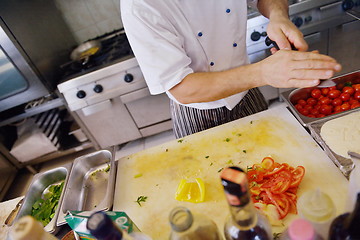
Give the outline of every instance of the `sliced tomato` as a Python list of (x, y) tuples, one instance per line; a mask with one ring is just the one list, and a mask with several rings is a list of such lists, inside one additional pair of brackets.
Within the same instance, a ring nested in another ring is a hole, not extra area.
[(274, 185), (270, 187), (271, 192), (275, 194), (285, 193), (284, 192), (290, 187), (292, 179), (292, 177), (291, 173), (285, 170), (281, 171), (281, 173), (280, 171), (274, 179), (275, 183)]
[(305, 173), (305, 168), (303, 166), (299, 166), (297, 167), (291, 172), (292, 174), (292, 180), (290, 186), (290, 188), (297, 187), (299, 185), (303, 178)]
[(266, 157), (262, 160), (261, 164), (262, 166), (265, 170), (269, 170), (272, 171), (274, 167), (274, 163), (275, 161), (270, 157)]
[(274, 168), (271, 172), (266, 172), (264, 175), (264, 177), (269, 177), (273, 175), (278, 173), (284, 169), (285, 169), (285, 166), (281, 165), (278, 165), (278, 166)]
[(250, 170), (247, 172), (248, 180), (249, 182), (253, 182), (253, 181), (257, 182), (261, 182), (263, 179), (263, 175), (265, 174), (261, 171), (257, 170)]
[(259, 186), (254, 186), (250, 188), (251, 195), (252, 194), (256, 196), (260, 195), (261, 191), (262, 192)]
[(288, 199), (285, 197), (281, 197), (281, 195), (277, 195), (273, 194), (268, 190), (266, 190), (266, 192), (270, 200), (276, 207), (280, 215), (280, 219), (283, 219), (288, 213), (290, 208), (290, 204)]

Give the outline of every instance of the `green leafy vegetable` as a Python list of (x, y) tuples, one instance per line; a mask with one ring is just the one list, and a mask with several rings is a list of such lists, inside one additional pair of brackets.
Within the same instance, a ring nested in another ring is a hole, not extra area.
[(39, 199), (33, 204), (31, 214), (35, 219), (39, 221), (45, 226), (49, 223), (54, 216), (62, 191), (64, 183), (64, 181), (63, 181), (59, 184), (50, 186), (47, 193), (43, 196), (45, 197)]
[(136, 202), (140, 205), (138, 206), (141, 206), (141, 202), (146, 202), (146, 201), (148, 197), (146, 196), (139, 196), (135, 202)]

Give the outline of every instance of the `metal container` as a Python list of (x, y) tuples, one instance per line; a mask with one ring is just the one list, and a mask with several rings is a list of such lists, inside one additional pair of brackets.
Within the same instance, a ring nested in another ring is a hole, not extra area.
[[(318, 87), (313, 87), (309, 88), (294, 89), (281, 93), (281, 96), (283, 100), (287, 103), (291, 111), (299, 121), (302, 125), (307, 126), (311, 123), (314, 122), (324, 119), (328, 118), (330, 116), (328, 116), (321, 118), (313, 118), (305, 116), (298, 112), (295, 106), (298, 100), (302, 99), (306, 99), (310, 97), (311, 97), (311, 91)], [(360, 71), (356, 71), (351, 73), (332, 78), (333, 81), (337, 84), (343, 84), (347, 82), (356, 83), (360, 83)], [(338, 114), (333, 114), (336, 115), (340, 115)]]
[(344, 157), (337, 154), (331, 150), (331, 149), (325, 142), (321, 136), (321, 129), (324, 124), (329, 121), (352, 113), (360, 111), (360, 109), (353, 109), (348, 111), (333, 115), (327, 116), (327, 117), (317, 121), (308, 124), (308, 127), (312, 136), (321, 146), (329, 157), (346, 177), (347, 177), (351, 174), (350, 173), (354, 167), (354, 164), (349, 155), (349, 158), (344, 158)]
[(68, 178), (70, 174), (71, 166), (73, 164), (66, 164), (66, 165), (49, 170), (42, 173), (39, 173), (34, 176), (25, 196), (24, 201), (14, 221), (16, 221), (23, 216), (27, 215), (31, 215), (32, 207), (35, 202), (44, 196), (50, 186), (58, 184), (64, 181), (64, 185), (62, 193), (61, 193), (57, 208), (56, 208), (54, 216), (48, 224), (44, 228), (46, 232), (54, 233), (58, 230), (56, 222), (60, 213), (60, 208), (64, 195), (64, 189), (66, 189)]
[[(65, 190), (64, 197), (61, 207), (61, 213), (65, 215), (69, 211), (93, 211), (108, 210), (112, 207), (114, 194), (116, 171), (116, 167), (114, 161), (111, 161), (112, 157), (112, 153), (107, 150), (102, 150), (85, 155), (75, 159), (69, 178), (67, 186)], [(58, 226), (66, 223), (65, 219), (62, 217), (58, 217)]]

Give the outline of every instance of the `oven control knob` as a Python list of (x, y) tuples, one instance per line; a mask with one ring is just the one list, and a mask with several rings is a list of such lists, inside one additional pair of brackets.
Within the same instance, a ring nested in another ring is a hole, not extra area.
[(250, 37), (252, 41), (258, 41), (261, 37), (261, 33), (257, 31), (254, 31), (251, 35)]
[(292, 20), (292, 21), (295, 25), (296, 26), (299, 28), (301, 25), (302, 27), (303, 21), (304, 20), (300, 17), (294, 17)]
[(76, 95), (77, 97), (81, 99), (86, 97), (86, 92), (82, 90), (79, 90)]
[(346, 11), (352, 9), (354, 6), (354, 2), (351, 0), (344, 0), (342, 3), (342, 7), (344, 11)]
[(96, 84), (93, 89), (94, 92), (96, 93), (100, 93), (104, 90), (103, 89), (102, 85), (98, 84)]
[(134, 78), (132, 74), (129, 73), (124, 76), (124, 81), (128, 83), (132, 82)]

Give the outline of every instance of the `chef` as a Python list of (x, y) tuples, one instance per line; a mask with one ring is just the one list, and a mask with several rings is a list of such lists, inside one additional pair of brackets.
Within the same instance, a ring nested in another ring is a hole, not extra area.
[[(165, 92), (170, 97), (170, 105), (175, 135), (178, 138), (213, 127), (267, 109), (267, 104), (257, 87), (268, 85), (278, 88), (309, 87), (318, 85), (320, 80), (332, 77), (336, 71), (341, 71), (341, 66), (333, 58), (314, 52), (306, 52), (308, 47), (301, 33), (288, 18), (288, 0), (149, 0), (121, 0), (121, 14), (125, 30), (133, 51), (143, 73), (151, 94), (160, 94)], [(268, 36), (279, 45), (280, 50), (271, 49), (273, 55), (257, 63), (249, 64), (246, 47), (247, 4), (258, 8), (259, 12), (270, 20), (267, 29)], [(296, 47), (298, 51), (291, 50), (291, 43)]]

